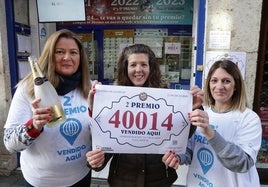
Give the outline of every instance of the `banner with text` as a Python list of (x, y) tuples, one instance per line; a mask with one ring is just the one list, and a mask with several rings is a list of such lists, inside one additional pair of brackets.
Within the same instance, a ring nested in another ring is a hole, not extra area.
[(89, 0), (85, 3), (86, 15), (86, 22), (67, 22), (62, 24), (66, 25), (71, 24), (90, 24), (94, 25), (113, 24), (127, 24), (131, 25), (136, 24), (161, 24), (168, 25), (166, 24), (177, 25), (192, 25), (193, 19), (193, 0), (159, 0), (155, 1), (145, 0)]
[(188, 119), (188, 114), (192, 109), (192, 96), (188, 90), (177, 90), (154, 88), (134, 87), (107, 85), (96, 85), (96, 92), (94, 98), (92, 130), (92, 136), (93, 150), (98, 148), (109, 153), (144, 153), (149, 154), (153, 153), (158, 154), (163, 154), (169, 149), (173, 150), (177, 153), (185, 153), (190, 126)]

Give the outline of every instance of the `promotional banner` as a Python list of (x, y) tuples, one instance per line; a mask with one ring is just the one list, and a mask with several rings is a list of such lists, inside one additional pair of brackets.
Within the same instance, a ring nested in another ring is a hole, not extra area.
[[(184, 25), (192, 25), (193, 17), (193, 0), (159, 0), (155, 1), (145, 0), (89, 0), (85, 2), (86, 18), (86, 22), (73, 22), (76, 24), (88, 24), (92, 25), (119, 24), (137, 25), (142, 24), (168, 24), (173, 25), (177, 24)], [(73, 24), (71, 22), (64, 24)]]
[(244, 80), (245, 76), (246, 60), (246, 52), (239, 52), (215, 51), (209, 51), (207, 52), (206, 53), (206, 57), (205, 70), (205, 78), (207, 78), (207, 74), (208, 74), (210, 68), (214, 63), (215, 62), (219, 60), (230, 60), (235, 63), (238, 67), (240, 71), (243, 78)]
[(92, 125), (92, 137), (93, 149), (101, 149), (106, 152), (111, 153), (142, 153), (149, 154), (153, 153), (158, 154), (162, 154), (170, 149), (178, 153), (185, 153), (190, 126), (188, 119), (188, 114), (192, 109), (192, 96), (188, 90), (177, 90), (154, 88), (134, 87), (107, 85), (96, 85), (96, 92), (94, 98), (93, 112), (92, 116), (93, 120)]
[(94, 24), (192, 24), (193, 14), (192, 10), (193, 8), (193, 0), (159, 0), (155, 1), (145, 0), (111, 0), (109, 1), (105, 0), (101, 0), (95, 1), (91, 0), (86, 8), (87, 16), (87, 23)]

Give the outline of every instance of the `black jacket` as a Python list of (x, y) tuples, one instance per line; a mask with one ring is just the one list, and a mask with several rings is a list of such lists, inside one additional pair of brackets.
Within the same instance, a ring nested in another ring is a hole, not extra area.
[[(102, 170), (106, 165), (110, 159), (112, 156), (112, 158), (109, 170), (108, 182), (111, 187), (170, 187), (175, 182), (178, 177), (176, 172), (173, 168), (167, 167), (162, 161), (163, 154), (110, 154), (106, 153), (105, 156), (105, 162), (101, 168), (94, 169), (98, 171)], [(195, 131), (196, 127), (191, 125), (189, 135), (189, 139)]]
[(169, 187), (175, 182), (177, 178), (177, 174), (175, 170), (171, 168), (165, 166), (165, 165), (162, 161), (162, 155), (158, 154), (113, 154), (113, 157), (111, 161), (108, 180), (110, 187)]

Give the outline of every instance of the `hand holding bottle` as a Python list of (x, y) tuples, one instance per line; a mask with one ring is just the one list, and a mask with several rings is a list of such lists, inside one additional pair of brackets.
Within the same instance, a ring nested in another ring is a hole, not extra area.
[(52, 117), (52, 112), (50, 108), (50, 107), (39, 108), (38, 104), (42, 101), (40, 100), (42, 99), (38, 98), (34, 100), (33, 100), (32, 104), (33, 112), (33, 126), (36, 130), (41, 131), (44, 125), (45, 125), (51, 121)]
[(36, 99), (41, 98), (41, 100), (39, 100), (39, 107), (49, 107), (52, 113), (51, 119), (47, 122), (48, 127), (55, 127), (59, 125), (60, 125), (66, 121), (66, 117), (62, 108), (60, 99), (54, 87), (53, 86), (43, 74), (38, 64), (37, 58), (33, 57), (35, 56), (32, 56), (28, 57), (28, 61), (29, 60), (33, 76), (35, 97)]

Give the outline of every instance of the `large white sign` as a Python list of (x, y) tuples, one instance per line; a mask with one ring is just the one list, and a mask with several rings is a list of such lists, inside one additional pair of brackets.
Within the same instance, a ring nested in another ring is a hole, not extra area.
[(192, 96), (188, 90), (178, 90), (151, 88), (104, 85), (96, 85), (96, 93), (94, 97), (94, 102), (92, 118), (93, 118), (92, 127), (92, 135), (93, 149), (99, 148), (108, 153), (148, 153), (163, 154), (169, 149), (173, 150), (177, 153), (184, 153), (186, 148), (190, 126), (188, 119), (188, 114), (192, 109)]

